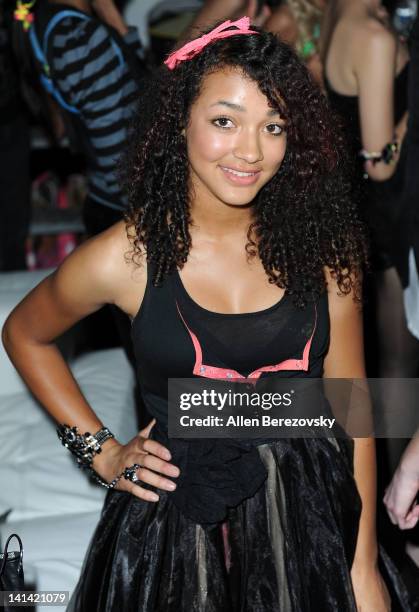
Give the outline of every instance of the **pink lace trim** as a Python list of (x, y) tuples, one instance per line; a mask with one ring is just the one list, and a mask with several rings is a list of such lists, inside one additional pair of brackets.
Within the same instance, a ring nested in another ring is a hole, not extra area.
[(274, 365), (263, 366), (252, 372), (246, 377), (234, 370), (203, 364), (203, 358), (201, 345), (197, 337), (188, 326), (179, 308), (178, 304), (176, 304), (178, 312), (191, 338), (195, 351), (195, 363), (192, 374), (206, 378), (217, 379), (245, 380), (252, 379), (257, 380), (263, 372), (273, 372), (295, 370), (309, 371), (309, 357), (312, 341), (315, 333), (317, 322), (317, 310), (316, 308), (315, 323), (312, 333), (304, 348), (302, 358), (300, 359), (288, 359)]

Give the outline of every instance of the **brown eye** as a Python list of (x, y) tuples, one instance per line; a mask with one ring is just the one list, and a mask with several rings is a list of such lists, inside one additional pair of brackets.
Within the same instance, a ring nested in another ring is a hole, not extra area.
[(220, 117), (216, 119), (211, 122), (218, 127), (224, 128), (225, 129), (231, 127), (232, 121), (229, 118), (225, 117)]
[(266, 126), (267, 131), (271, 134), (277, 136), (281, 135), (282, 134), (284, 130), (283, 126), (282, 126), (278, 124), (270, 124)]

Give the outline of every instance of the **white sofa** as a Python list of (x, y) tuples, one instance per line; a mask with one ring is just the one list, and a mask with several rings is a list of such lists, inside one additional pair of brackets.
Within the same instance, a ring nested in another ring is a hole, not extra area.
[[(39, 404), (35, 401), (14, 369), (1, 344), (0, 349), (0, 516), (4, 517), (0, 524), (0, 536), (2, 544), (9, 533), (18, 532), (23, 541), (25, 577), (40, 590), (59, 590), (72, 591), (76, 583), (87, 546), (100, 514), (106, 489), (91, 482), (77, 466), (72, 456), (60, 443), (57, 437), (55, 424)], [(134, 378), (132, 370), (121, 348), (86, 354), (74, 360), (71, 365), (76, 378), (88, 400), (101, 419), (121, 441), (129, 441), (137, 432), (133, 394)], [(47, 272), (0, 273), (0, 328), (13, 307), (45, 276)], [(50, 610), (63, 611), (62, 607), (49, 606)]]

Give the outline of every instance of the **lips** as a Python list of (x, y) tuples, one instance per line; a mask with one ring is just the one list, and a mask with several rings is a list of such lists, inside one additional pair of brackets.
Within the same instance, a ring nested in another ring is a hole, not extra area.
[(219, 166), (224, 175), (229, 181), (237, 185), (249, 185), (254, 184), (258, 180), (261, 170), (257, 170), (247, 171), (229, 167)]
[(243, 171), (239, 171), (231, 168), (226, 167), (222, 167), (222, 169), (235, 175), (243, 177), (246, 176), (252, 176), (256, 174), (258, 172), (254, 171), (248, 172)]

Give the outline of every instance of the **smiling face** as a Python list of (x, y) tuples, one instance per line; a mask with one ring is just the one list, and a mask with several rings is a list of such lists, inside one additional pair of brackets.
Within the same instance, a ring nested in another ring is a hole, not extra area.
[(253, 201), (258, 192), (276, 173), (280, 167), (286, 151), (286, 135), (283, 122), (278, 112), (270, 107), (267, 99), (255, 82), (236, 69), (224, 69), (208, 75), (205, 79), (199, 96), (192, 107), (186, 133), (188, 154), (191, 170), (191, 179), (195, 200), (202, 198), (233, 206), (246, 205)]

